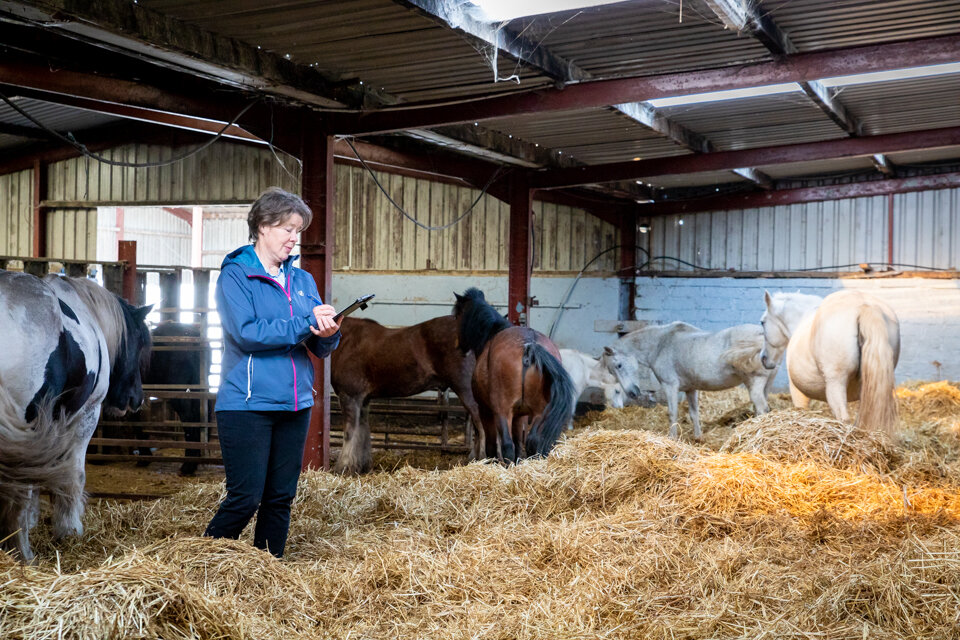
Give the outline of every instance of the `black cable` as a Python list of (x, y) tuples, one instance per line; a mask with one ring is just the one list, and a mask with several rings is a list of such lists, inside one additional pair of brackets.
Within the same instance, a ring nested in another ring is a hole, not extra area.
[[(548, 337), (552, 340), (556, 328), (562, 315), (565, 306), (569, 301), (575, 287), (586, 270), (592, 264), (598, 259), (607, 253), (616, 249), (623, 248), (623, 244), (617, 244), (600, 252), (584, 265), (575, 278), (569, 287), (565, 296), (558, 307), (557, 312), (548, 333)], [(641, 250), (649, 257), (649, 252), (644, 248), (638, 245), (634, 248)]]
[(245, 107), (210, 140), (197, 148), (180, 156), (167, 160), (140, 164), (113, 160), (92, 152), (84, 145), (75, 139), (72, 133), (64, 135), (48, 127), (32, 116), (2, 93), (0, 93), (0, 99), (18, 113), (43, 130), (73, 147), (83, 155), (108, 165), (131, 168), (149, 168), (167, 166), (181, 161), (199, 153), (219, 140), (228, 128), (232, 126), (251, 108), (258, 103), (259, 99), (252, 102)]
[(436, 226), (425, 225), (405, 211), (398, 203), (396, 203), (387, 191), (382, 185), (374, 172), (366, 163), (360, 155), (348, 137), (342, 138), (349, 146), (363, 167), (370, 175), (377, 186), (392, 205), (405, 217), (419, 227), (429, 231), (435, 231), (444, 230), (457, 224), (470, 214), (486, 193), (489, 188), (500, 176), (502, 167), (498, 166), (491, 177), (481, 190), (477, 197), (466, 211), (451, 222), (444, 225)]

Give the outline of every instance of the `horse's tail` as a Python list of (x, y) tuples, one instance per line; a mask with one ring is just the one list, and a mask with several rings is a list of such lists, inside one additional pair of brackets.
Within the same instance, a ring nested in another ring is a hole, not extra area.
[(524, 346), (523, 359), (523, 376), (529, 366), (536, 366), (543, 377), (550, 379), (550, 399), (538, 424), (528, 432), (525, 444), (526, 454), (545, 456), (551, 451), (564, 427), (569, 423), (572, 418), (575, 406), (573, 393), (574, 387), (572, 380), (558, 359), (539, 343), (529, 343)]
[(759, 358), (761, 352), (763, 348), (763, 338), (761, 333), (759, 336), (753, 336), (735, 339), (729, 348), (721, 354), (721, 360), (739, 372), (750, 374), (760, 372), (763, 368)]
[(890, 343), (886, 320), (880, 309), (871, 305), (864, 305), (859, 315), (858, 326), (860, 349), (860, 364), (861, 386), (859, 412), (857, 423), (867, 429), (881, 431), (893, 436), (896, 425), (897, 415), (897, 405), (894, 393), (895, 381), (894, 373), (895, 363), (894, 351)]

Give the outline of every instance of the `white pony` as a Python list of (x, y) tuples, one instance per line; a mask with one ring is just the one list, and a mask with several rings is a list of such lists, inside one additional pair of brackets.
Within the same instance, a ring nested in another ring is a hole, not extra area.
[(612, 408), (624, 408), (625, 391), (615, 377), (601, 364), (599, 359), (579, 351), (571, 349), (560, 349), (562, 365), (569, 375), (574, 385), (574, 401), (575, 403), (588, 387), (596, 387), (603, 391), (606, 406)]
[(605, 349), (601, 361), (617, 378), (629, 396), (635, 397), (641, 392), (637, 381), (641, 373), (640, 365), (651, 368), (666, 397), (670, 419), (670, 437), (678, 438), (678, 417), (679, 391), (685, 391), (688, 402), (690, 417), (694, 427), (694, 438), (698, 441), (702, 439), (697, 390), (724, 390), (744, 383), (758, 415), (769, 412), (766, 396), (777, 370), (766, 370), (759, 357), (764, 341), (761, 327), (754, 325), (739, 325), (711, 334), (681, 321), (669, 324), (648, 326), (627, 334)]
[(785, 349), (791, 394), (795, 407), (807, 408), (810, 398), (827, 401), (835, 417), (849, 423), (848, 401), (861, 399), (857, 424), (868, 429), (894, 433), (897, 416), (894, 370), (899, 358), (900, 345), (899, 324), (896, 314), (885, 302), (862, 292), (845, 290), (832, 293), (825, 298), (797, 293), (765, 293), (766, 311), (762, 318), (765, 340), (762, 360), (766, 366), (778, 362)]

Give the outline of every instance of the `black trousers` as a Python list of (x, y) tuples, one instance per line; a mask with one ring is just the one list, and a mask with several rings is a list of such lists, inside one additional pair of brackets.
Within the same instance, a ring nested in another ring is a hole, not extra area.
[(301, 467), (311, 408), (295, 411), (217, 411), (217, 426), (225, 470), (227, 495), (205, 531), (205, 536), (217, 538), (238, 538), (255, 513), (257, 517), (254, 533), (254, 546), (267, 550), (278, 558), (283, 555), (289, 527), (291, 504), (295, 496)]

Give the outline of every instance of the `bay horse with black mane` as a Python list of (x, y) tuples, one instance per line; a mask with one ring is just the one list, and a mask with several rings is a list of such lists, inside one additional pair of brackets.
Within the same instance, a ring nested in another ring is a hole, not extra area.
[(371, 469), (371, 444), (368, 417), (370, 400), (374, 398), (405, 397), (427, 390), (451, 388), (457, 395), (473, 421), (475, 432), (472, 459), (483, 458), (484, 443), (478, 410), (471, 388), (471, 381), (475, 360), (472, 354), (464, 354), (457, 349), (457, 326), (455, 318), (449, 315), (432, 319), (409, 327), (387, 328), (370, 319), (344, 318), (341, 327), (341, 342), (331, 355), (331, 383), (339, 399), (344, 419), (344, 441), (334, 470), (347, 474), (365, 473)]
[(5, 548), (14, 548), (24, 563), (34, 560), (28, 533), (37, 521), (40, 489), (51, 492), (53, 537), (82, 534), (85, 449), (98, 423), (101, 407), (114, 415), (138, 408), (143, 403), (142, 375), (149, 358), (150, 336), (144, 320), (151, 307), (135, 308), (89, 279), (49, 275), (42, 279), (29, 274), (0, 271), (0, 334), (5, 338), (4, 353), (0, 361), (0, 540)]
[(457, 294), (454, 314), (458, 322), (459, 348), (463, 353), (474, 352), (477, 361), (472, 380), (473, 392), (479, 406), (480, 417), (486, 436), (486, 457), (512, 461), (528, 456), (545, 456), (550, 452), (564, 427), (572, 418), (575, 405), (573, 383), (562, 365), (558, 349), (545, 335), (530, 328), (513, 326), (486, 301), (483, 292), (471, 287), (462, 296)]

